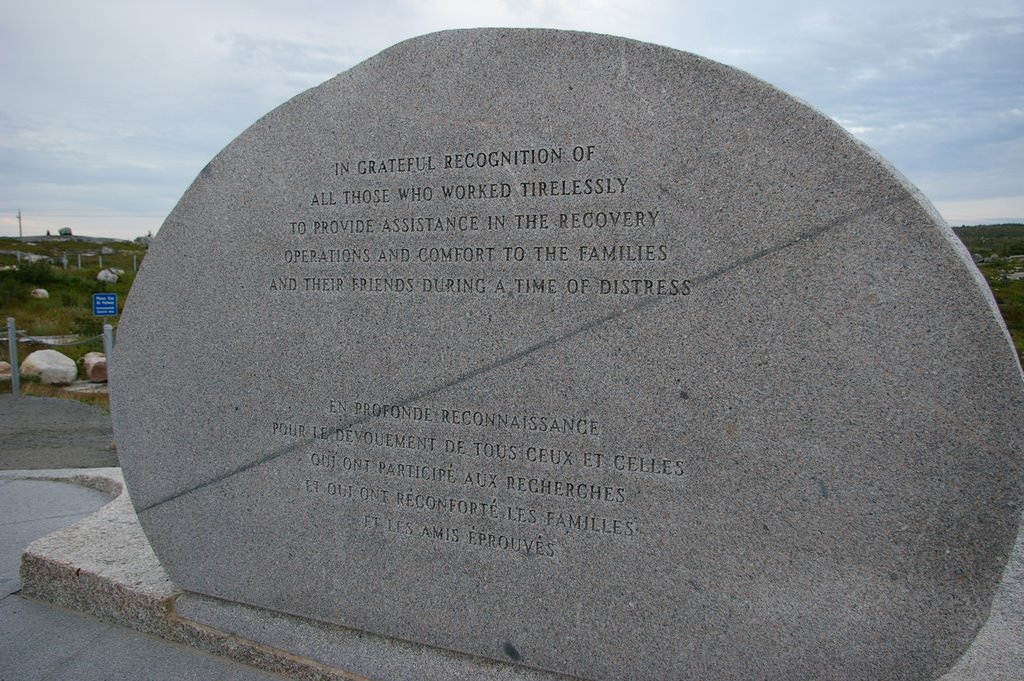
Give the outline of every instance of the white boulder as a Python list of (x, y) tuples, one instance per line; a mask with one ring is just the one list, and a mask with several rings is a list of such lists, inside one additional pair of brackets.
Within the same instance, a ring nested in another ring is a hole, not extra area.
[(20, 372), (27, 377), (38, 376), (42, 383), (57, 385), (66, 385), (74, 382), (78, 375), (78, 370), (75, 362), (58, 351), (48, 349), (36, 351), (28, 355), (21, 363)]
[(114, 272), (110, 269), (103, 269), (97, 274), (96, 279), (101, 282), (108, 283), (116, 283), (118, 280), (118, 274)]
[(10, 380), (12, 375), (12, 367), (8, 362), (4, 361), (0, 361), (0, 379), (6, 380)]
[(91, 382), (100, 383), (107, 381), (107, 374), (106, 359), (104, 353), (94, 352), (89, 352), (83, 358), (83, 373), (85, 378)]
[(30, 292), (30, 297), (38, 299), (49, 299), (49, 294), (47, 290), (39, 288), (40, 289), (35, 289)]
[(113, 250), (115, 249), (105, 246), (104, 246), (100, 248), (100, 253), (103, 255), (113, 255), (115, 251)]

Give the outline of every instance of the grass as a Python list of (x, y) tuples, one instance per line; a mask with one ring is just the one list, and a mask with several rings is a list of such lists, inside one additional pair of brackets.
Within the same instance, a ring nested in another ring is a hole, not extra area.
[(1024, 225), (1018, 224), (1001, 224), (988, 226), (968, 226), (954, 228), (954, 232), (968, 247), (971, 252), (986, 256), (1006, 257), (1024, 254)]
[[(146, 246), (134, 242), (112, 241), (101, 243), (82, 240), (39, 237), (31, 239), (0, 238), (0, 267), (16, 265), (17, 269), (0, 270), (0, 334), (6, 336), (6, 318), (14, 317), (18, 329), (32, 336), (43, 336), (73, 334), (87, 338), (97, 336), (94, 340), (78, 345), (52, 348), (79, 362), (86, 353), (104, 351), (101, 336), (103, 323), (118, 324), (119, 316), (97, 317), (92, 314), (92, 293), (116, 293), (120, 309), (135, 278), (135, 265), (140, 264), (146, 252)], [(23, 375), (21, 382), (22, 394), (73, 399), (98, 406), (109, 412), (109, 397), (104, 393), (85, 394), (44, 384)], [(105, 247), (115, 250), (113, 254), (102, 255), (103, 268), (114, 267), (125, 271), (116, 284), (106, 284), (95, 279), (100, 270), (100, 249)], [(18, 355), (22, 360), (31, 352), (52, 346), (33, 343), (18, 343)], [(27, 262), (26, 254), (48, 256), (52, 262)], [(48, 299), (31, 298), (30, 292), (37, 288), (47, 289)], [(7, 343), (1, 343), (0, 360), (9, 361)], [(10, 391), (10, 382), (0, 383), (0, 391)], [(67, 257), (67, 269), (62, 265)], [(78, 268), (80, 255), (82, 268)]]
[[(20, 384), (21, 394), (42, 397), (54, 397), (75, 400), (101, 408), (106, 413), (110, 413), (109, 396), (106, 392), (85, 393), (74, 391), (70, 391), (58, 386), (44, 384), (31, 380), (27, 380), (23, 377)], [(9, 391), (9, 383), (4, 387)]]
[[(55, 238), (40, 238), (32, 241), (13, 238), (0, 238), (0, 267), (16, 265), (17, 270), (0, 270), (0, 321), (6, 328), (6, 317), (14, 317), (19, 329), (34, 336), (73, 334), (87, 337), (101, 335), (104, 322), (117, 325), (120, 316), (98, 317), (92, 314), (91, 300), (93, 293), (116, 293), (120, 309), (135, 278), (134, 264), (141, 263), (146, 251), (145, 246), (132, 242), (112, 241), (104, 244)], [(89, 351), (102, 351), (102, 342), (98, 340), (93, 343), (57, 349), (76, 361)], [(102, 256), (103, 268), (114, 267), (125, 271), (116, 284), (108, 284), (97, 280)], [(52, 263), (19, 261), (16, 253), (48, 256)], [(30, 292), (39, 287), (50, 293), (47, 299), (32, 298)], [(114, 250), (113, 254), (101, 255), (99, 249), (105, 246)], [(25, 354), (39, 347), (25, 347)], [(68, 268), (63, 267), (63, 258), (68, 260)], [(80, 255), (83, 269), (77, 268)], [(6, 347), (0, 351), (6, 360)]]
[(1024, 256), (1024, 224), (1005, 224), (1003, 225), (961, 227), (954, 229), (970, 252), (984, 259), (977, 264), (989, 285), (1009, 330), (1018, 354), (1024, 362), (1024, 280), (1010, 280), (1008, 275), (1024, 271), (1024, 259), (1013, 256)]

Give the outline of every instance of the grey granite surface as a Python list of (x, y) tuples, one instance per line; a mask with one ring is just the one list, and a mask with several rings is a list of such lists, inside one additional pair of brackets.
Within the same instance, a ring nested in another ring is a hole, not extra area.
[[(96, 488), (118, 498), (92, 517), (34, 542), (22, 555), (23, 595), (66, 606), (108, 622), (144, 631), (249, 665), (254, 665), (299, 679), (401, 681), (416, 679), (487, 679), (507, 681), (557, 681), (566, 677), (452, 652), (181, 591), (168, 580), (143, 535), (134, 512), (123, 492), (119, 468), (87, 470), (0, 471), (0, 498), (10, 503), (3, 490), (12, 484), (39, 484), (39, 480), (75, 482)], [(990, 617), (966, 653), (939, 681), (1017, 681), (1024, 664), (1024, 536), (1020, 535), (999, 586)], [(39, 657), (10, 651), (9, 668), (38, 669)], [(127, 655), (118, 662), (130, 670), (132, 659), (150, 674), (153, 660)], [(47, 638), (67, 639), (66, 623), (52, 622)], [(93, 645), (85, 658), (104, 654), (105, 645)], [(98, 679), (110, 667), (106, 661), (92, 669)], [(58, 506), (65, 511), (74, 496), (63, 496)], [(22, 620), (12, 615), (8, 624), (17, 628)], [(50, 649), (41, 657), (52, 658), (55, 651)]]
[(1020, 368), (990, 295), (963, 249), (915, 189), (833, 122), (761, 81), (693, 55), (613, 37), (539, 30), (494, 30), (444, 32), (402, 43), (277, 108), (242, 134), (204, 169), (161, 229), (125, 306), (111, 381), (114, 428), (125, 477), (147, 537), (174, 584), (195, 593), (428, 645), (586, 678), (932, 679), (953, 664), (981, 627), (1018, 530), (1024, 404)]

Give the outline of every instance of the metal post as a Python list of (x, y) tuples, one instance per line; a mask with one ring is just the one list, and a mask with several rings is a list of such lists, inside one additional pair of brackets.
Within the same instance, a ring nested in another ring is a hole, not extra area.
[(20, 393), (20, 382), (15, 319), (12, 317), (7, 317), (7, 325), (9, 349), (9, 356), (11, 368), (12, 393), (16, 399)]
[(98, 258), (99, 262), (99, 266), (102, 270), (103, 266), (103, 259), (102, 255), (99, 255)]
[(113, 338), (113, 328), (111, 324), (105, 323), (103, 326), (103, 343), (108, 379), (109, 380), (110, 371), (112, 360)]
[(82, 270), (81, 254), (80, 252), (77, 256), (77, 269)]
[(137, 256), (133, 254), (133, 271), (137, 271), (138, 270), (137, 263)]

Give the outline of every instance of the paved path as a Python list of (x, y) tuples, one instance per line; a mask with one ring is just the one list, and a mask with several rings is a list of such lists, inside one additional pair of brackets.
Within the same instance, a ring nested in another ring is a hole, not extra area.
[(21, 552), (33, 540), (80, 519), (97, 509), (108, 500), (102, 493), (74, 484), (34, 480), (0, 480), (0, 681), (278, 681), (284, 678), (208, 654), (41, 602), (19, 597), (18, 568)]
[(67, 399), (20, 396), (16, 398), (10, 393), (0, 395), (0, 470), (15, 470), (106, 467), (119, 465), (114, 443), (110, 416), (97, 407)]
[[(106, 495), (79, 485), (49, 481), (0, 479), (0, 681), (207, 681), (276, 681), (284, 678), (42, 602), (18, 596), (20, 555), (30, 542), (85, 517), (107, 502)], [(118, 465), (109, 415), (95, 407), (71, 400), (5, 395), (0, 395), (0, 469), (87, 468)]]

